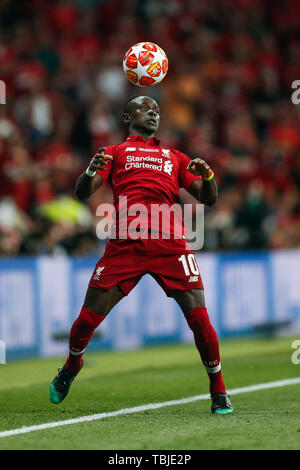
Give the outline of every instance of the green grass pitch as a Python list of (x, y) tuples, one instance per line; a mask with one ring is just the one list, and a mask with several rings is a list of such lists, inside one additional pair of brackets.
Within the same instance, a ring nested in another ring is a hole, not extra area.
[[(239, 394), (232, 396), (234, 415), (212, 416), (210, 410), (210, 399), (89, 422), (81, 423), (0, 438), (0, 449), (25, 449), (29, 450), (74, 449), (154, 450), (237, 449), (300, 449), (300, 428), (299, 385), (290, 385), (284, 387)], [(194, 345), (169, 345), (143, 349), (138, 351), (85, 353), (85, 366), (74, 382), (66, 399), (60, 405), (53, 405), (48, 398), (49, 383), (63, 363), (63, 358), (26, 360), (8, 363), (0, 366), (0, 405), (1, 411), (0, 432), (27, 426), (58, 421), (152, 403), (178, 399), (208, 393), (208, 379)], [(293, 338), (221, 341), (222, 368), (225, 381), (228, 389), (291, 378), (300, 377), (300, 365), (294, 365), (291, 360)]]

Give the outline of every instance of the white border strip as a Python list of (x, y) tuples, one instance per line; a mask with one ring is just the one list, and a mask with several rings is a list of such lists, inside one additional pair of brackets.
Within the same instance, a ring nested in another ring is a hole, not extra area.
[[(47, 423), (14, 429), (0, 432), (0, 438), (14, 435), (30, 433), (31, 432), (68, 425), (104, 419), (122, 415), (130, 414), (150, 410), (162, 408), (168, 406), (185, 404), (210, 398), (210, 394), (203, 394), (185, 398), (158, 403), (152, 403), (130, 408), (122, 409), (115, 411), (84, 416), (72, 419)], [(300, 377), (294, 378), (259, 384), (228, 390), (228, 394), (231, 395), (275, 388), (291, 385), (300, 384)]]

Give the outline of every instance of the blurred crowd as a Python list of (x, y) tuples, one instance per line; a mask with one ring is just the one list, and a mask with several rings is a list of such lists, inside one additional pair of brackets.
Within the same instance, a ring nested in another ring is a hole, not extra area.
[[(113, 0), (35, 0), (24, 2), (1, 0), (0, 5), (0, 78), (6, 85), (6, 104), (0, 104), (0, 256), (68, 253), (75, 256), (100, 255), (105, 243), (96, 237), (96, 209), (99, 203), (113, 201), (110, 189), (105, 185), (85, 205), (74, 196), (74, 183), (99, 147), (122, 142), (127, 135), (121, 120), (123, 107), (130, 95), (146, 94), (158, 100), (161, 110), (161, 125), (158, 135), (164, 145), (173, 146), (194, 158), (200, 156), (208, 162), (215, 172), (220, 194), (219, 201), (205, 212), (205, 250), (229, 250), (274, 249), (300, 247), (300, 107), (292, 103), (292, 82), (300, 79), (300, 0)], [(144, 40), (159, 44), (168, 53), (169, 71), (162, 84), (154, 88), (139, 89), (128, 83), (122, 69), (122, 57), (131, 45)], [(188, 194), (183, 194), (183, 201), (190, 201)]]

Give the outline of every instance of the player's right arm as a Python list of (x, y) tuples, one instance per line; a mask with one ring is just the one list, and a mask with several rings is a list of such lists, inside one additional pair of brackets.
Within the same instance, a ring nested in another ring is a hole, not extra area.
[(98, 173), (98, 170), (105, 171), (107, 168), (108, 163), (112, 161), (113, 157), (111, 155), (103, 154), (107, 147), (101, 147), (98, 151), (94, 156), (91, 161), (86, 171), (81, 174), (77, 180), (75, 186), (75, 194), (79, 200), (85, 200), (89, 198), (103, 183), (104, 179), (102, 175)]

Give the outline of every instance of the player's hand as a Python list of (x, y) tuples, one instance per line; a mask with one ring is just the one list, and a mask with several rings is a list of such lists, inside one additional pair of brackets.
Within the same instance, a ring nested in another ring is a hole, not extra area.
[(107, 154), (104, 153), (106, 149), (106, 147), (100, 147), (97, 153), (92, 159), (89, 165), (88, 170), (91, 172), (95, 172), (98, 170), (104, 170), (108, 162), (113, 160), (113, 158), (111, 155)]
[(194, 175), (199, 176), (201, 176), (205, 178), (209, 178), (212, 172), (212, 171), (209, 165), (203, 160), (199, 158), (194, 158), (196, 159), (191, 160), (187, 167), (187, 170)]

